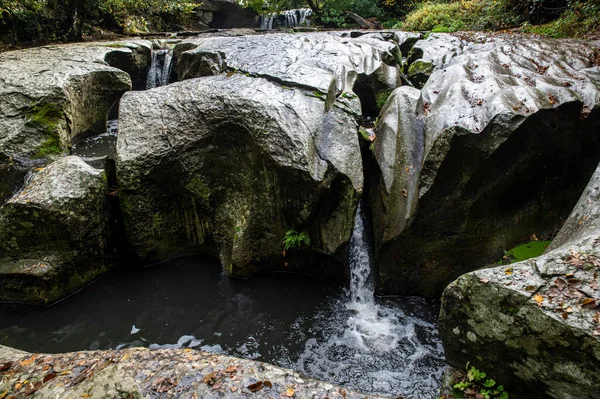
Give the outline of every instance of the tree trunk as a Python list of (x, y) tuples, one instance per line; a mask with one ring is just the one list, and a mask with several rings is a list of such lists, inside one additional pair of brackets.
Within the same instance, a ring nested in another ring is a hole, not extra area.
[(356, 14), (348, 11), (346, 11), (347, 16), (352, 20), (358, 24), (360, 28), (365, 29), (376, 29), (376, 26), (372, 23), (368, 21)]

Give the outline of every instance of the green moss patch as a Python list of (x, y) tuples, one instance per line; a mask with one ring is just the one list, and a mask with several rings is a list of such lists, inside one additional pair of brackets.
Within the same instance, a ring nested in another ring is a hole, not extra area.
[(34, 105), (29, 109), (27, 114), (28, 122), (40, 130), (45, 134), (46, 138), (39, 146), (34, 155), (35, 158), (43, 158), (52, 155), (60, 154), (62, 150), (58, 133), (58, 128), (60, 121), (64, 119), (64, 112), (55, 104), (50, 103), (41, 105), (39, 104)]
[(531, 241), (531, 242), (519, 245), (506, 252), (505, 253), (502, 260), (498, 263), (513, 263), (522, 261), (542, 255), (549, 245), (550, 245), (551, 241)]

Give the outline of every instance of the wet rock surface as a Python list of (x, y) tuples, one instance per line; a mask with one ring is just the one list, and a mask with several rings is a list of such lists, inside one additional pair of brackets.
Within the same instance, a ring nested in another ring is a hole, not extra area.
[(19, 186), (28, 170), (44, 164), (48, 161), (67, 154), (68, 150), (73, 143), (87, 135), (104, 132), (108, 111), (115, 101), (126, 91), (131, 89), (131, 79), (127, 72), (135, 72), (148, 66), (150, 51), (149, 42), (130, 42), (53, 46), (0, 53), (0, 68), (3, 72), (0, 87), (0, 173), (0, 201), (7, 200)]
[(190, 349), (170, 349), (152, 350), (137, 348), (115, 351), (78, 352), (54, 355), (46, 354), (31, 354), (0, 346), (0, 389), (12, 397), (25, 397), (31, 395), (37, 398), (74, 397), (123, 398), (235, 398), (240, 397), (267, 398), (326, 398), (375, 399), (383, 397), (361, 394), (330, 384), (307, 378), (295, 372), (259, 362), (220, 355), (211, 354)]
[(358, 192), (362, 190), (362, 173), (356, 121), (343, 110), (344, 103), (337, 104), (327, 112), (325, 101), (312, 93), (293, 88), (283, 88), (264, 79), (233, 74), (182, 81), (157, 90), (127, 94), (122, 100), (117, 152), (117, 172), (127, 231), (138, 255), (145, 259), (161, 260), (186, 251), (216, 250), (226, 270), (231, 274), (247, 274), (262, 261), (271, 258), (281, 259), (283, 237), (289, 229), (309, 232), (313, 247), (333, 254), (349, 239)]
[(552, 247), (542, 256), (512, 265), (480, 270), (462, 276), (447, 287), (442, 298), (442, 308), (440, 314), (440, 328), (448, 363), (460, 369), (469, 361), (510, 389), (510, 397), (521, 398), (531, 397), (531, 391), (540, 397), (561, 398), (595, 398), (600, 381), (600, 260), (596, 195), (599, 189), (600, 171), (597, 170)]
[(77, 290), (96, 278), (111, 267), (114, 257), (112, 241), (114, 232), (106, 172), (91, 167), (78, 157), (70, 156), (60, 159), (36, 172), (20, 193), (9, 199), (0, 209), (0, 300), (34, 304), (49, 304)]
[[(377, 232), (384, 237), (378, 244), (377, 261), (381, 276), (380, 281), (385, 291), (435, 296), (451, 281), (463, 273), (500, 258), (503, 250), (526, 241), (533, 234), (543, 236), (558, 230), (572, 208), (600, 159), (598, 100), (600, 96), (600, 68), (594, 64), (593, 48), (582, 42), (530, 38), (526, 40), (503, 35), (490, 37), (442, 39), (443, 49), (450, 42), (457, 46), (449, 59), (442, 57), (424, 86), (415, 108), (400, 108), (402, 123), (397, 130), (399, 143), (406, 138), (399, 132), (410, 131), (415, 137), (408, 148), (396, 143), (396, 152), (422, 155), (422, 160), (410, 158), (382, 173), (385, 179), (404, 170), (407, 181), (387, 195), (383, 189), (373, 190), (372, 204), (384, 204), (388, 195), (396, 195), (406, 202), (415, 194), (410, 182), (418, 178), (419, 196), (417, 211), (409, 218), (404, 230), (396, 229), (397, 238)], [(385, 220), (406, 220), (407, 206), (391, 207), (387, 205), (393, 216)], [(376, 157), (380, 163), (388, 150), (376, 146)], [(385, 108), (379, 119), (394, 118), (395, 108), (389, 117)], [(425, 41), (435, 43), (442, 35), (432, 35)], [(388, 140), (394, 135), (386, 131), (384, 138)], [(396, 193), (404, 189), (404, 200)], [(424, 46), (420, 40), (414, 47)]]

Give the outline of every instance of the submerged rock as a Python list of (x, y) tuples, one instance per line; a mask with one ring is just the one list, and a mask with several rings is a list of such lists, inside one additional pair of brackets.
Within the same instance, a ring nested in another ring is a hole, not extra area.
[(265, 399), (274, 397), (304, 399), (320, 398), (383, 399), (379, 396), (361, 394), (332, 384), (307, 378), (294, 371), (255, 361), (208, 353), (190, 349), (172, 349), (150, 350), (143, 348), (136, 348), (113, 351), (77, 352), (61, 354), (32, 354), (0, 346), (0, 365), (3, 375), (0, 385), (1, 390), (11, 396), (34, 394), (36, 398), (76, 397), (127, 398), (176, 397), (211, 399), (248, 397)]
[(464, 275), (447, 287), (442, 298), (440, 317), (440, 331), (448, 361), (453, 366), (461, 368), (469, 361), (507, 388), (511, 398), (529, 398), (534, 391), (536, 396), (560, 399), (591, 399), (597, 397), (600, 383), (600, 253), (598, 238), (600, 234), (597, 197), (600, 187), (600, 167), (594, 175), (556, 240), (545, 254), (537, 258), (507, 266), (481, 270)]
[(131, 79), (128, 73), (139, 73), (149, 62), (150, 48), (143, 42), (129, 42), (77, 45), (52, 46), (0, 53), (0, 68), (2, 72), (2, 84), (0, 90), (0, 202), (8, 198), (21, 185), (23, 177), (31, 168), (42, 165), (59, 156), (65, 155), (72, 144), (85, 136), (106, 131), (106, 122), (108, 111), (124, 92), (131, 89)]
[(163, 260), (179, 254), (207, 251), (218, 255), (226, 271), (231, 275), (246, 276), (255, 271), (276, 267), (288, 270), (298, 267), (305, 271), (328, 266), (299, 265), (282, 258), (283, 239), (287, 232), (309, 234), (311, 250), (330, 255), (339, 252), (350, 237), (358, 195), (362, 191), (363, 179), (356, 121), (345, 109), (357, 100), (338, 100), (328, 110), (325, 99), (311, 91), (279, 86), (262, 78), (254, 78), (238, 73), (183, 81), (150, 91), (128, 93), (122, 99), (120, 111), (120, 128), (117, 147), (117, 174), (126, 229), (136, 255), (147, 261)]
[(78, 157), (70, 156), (58, 160), (37, 172), (21, 192), (9, 199), (0, 209), (0, 301), (6, 301), (36, 304), (49, 304), (84, 286), (112, 266), (114, 230), (110, 209), (106, 172), (91, 167)]
[[(501, 36), (475, 42), (464, 39), (449, 59), (441, 58), (416, 102), (404, 89), (390, 98), (379, 119), (384, 122), (378, 129), (383, 142), (374, 147), (382, 178), (376, 180), (370, 194), (376, 220), (384, 221), (384, 231), (375, 231), (380, 284), (383, 290), (396, 293), (437, 296), (449, 282), (463, 273), (499, 259), (504, 250), (527, 241), (532, 234), (542, 236), (557, 231), (572, 208), (600, 158), (599, 128), (600, 68), (594, 64), (593, 49), (583, 42)], [(418, 204), (414, 213), (414, 181), (418, 179)], [(401, 178), (393, 181), (397, 186), (390, 192), (391, 176)], [(448, 40), (441, 40), (440, 49), (445, 50)]]

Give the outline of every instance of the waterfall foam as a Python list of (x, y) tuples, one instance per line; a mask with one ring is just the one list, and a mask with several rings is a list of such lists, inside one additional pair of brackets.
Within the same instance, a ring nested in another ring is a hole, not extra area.
[(428, 307), (422, 298), (403, 298), (399, 301), (390, 298), (381, 300), (375, 299), (370, 249), (362, 203), (357, 212), (349, 250), (349, 262), (351, 277), (349, 293), (346, 300), (334, 304), (329, 312), (320, 313), (315, 330), (320, 332), (318, 336), (307, 340), (304, 350), (295, 363), (285, 364), (313, 377), (345, 385), (365, 392), (387, 394), (392, 393), (412, 398), (436, 399), (444, 361), (443, 351), (434, 318), (421, 311)]
[(152, 50), (151, 61), (151, 65), (148, 71), (146, 85), (146, 89), (149, 89), (166, 85), (169, 83), (169, 78), (171, 71), (173, 51), (169, 49), (161, 49), (156, 51)]

